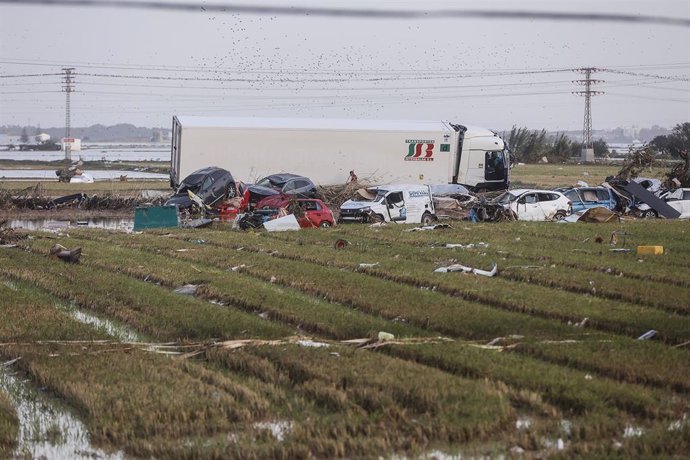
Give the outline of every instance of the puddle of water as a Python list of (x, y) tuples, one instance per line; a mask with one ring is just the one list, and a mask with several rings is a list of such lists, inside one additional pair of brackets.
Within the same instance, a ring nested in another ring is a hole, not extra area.
[(76, 305), (73, 303), (68, 305), (62, 304), (56, 304), (56, 307), (70, 315), (75, 320), (93, 327), (97, 330), (101, 331), (118, 340), (124, 342), (141, 342), (142, 338), (138, 333), (122, 325), (113, 322), (109, 320), (100, 318), (92, 314), (78, 309)]
[(7, 221), (5, 225), (10, 228), (23, 229), (33, 231), (43, 230), (50, 231), (56, 231), (71, 228), (95, 228), (130, 232), (133, 228), (134, 224), (133, 218), (89, 218), (91, 219), (75, 220), (34, 219), (12, 219)]
[(20, 424), (16, 450), (14, 454), (15, 459), (22, 457), (56, 459), (64, 458), (75, 459), (125, 459), (123, 452), (109, 453), (91, 446), (88, 432), (83, 424), (65, 409), (61, 407), (58, 401), (52, 400), (35, 389), (28, 383), (12, 373), (5, 366), (0, 366), (0, 391), (6, 394), (16, 409)]
[[(169, 176), (166, 174), (147, 172), (120, 170), (88, 170), (87, 173), (97, 181), (119, 180), (120, 176), (126, 175), (130, 179), (164, 180), (168, 180)], [(48, 180), (57, 182), (57, 176), (54, 169), (49, 170), (27, 169), (0, 169), (0, 179), (3, 180)]]
[[(27, 456), (31, 458), (108, 459), (123, 459), (125, 455), (121, 452), (111, 454), (91, 446), (87, 429), (78, 419), (74, 417), (56, 401), (41, 393), (28, 382), (15, 375), (6, 367), (0, 365), (0, 390), (6, 394), (16, 409), (20, 424), (17, 446), (14, 456), (18, 458)], [(57, 308), (64, 311), (77, 321), (90, 325), (121, 341), (130, 342), (142, 341), (136, 332), (107, 320), (79, 310), (74, 303), (68, 305), (56, 303)], [(15, 283), (5, 282), (8, 287), (16, 289)]]

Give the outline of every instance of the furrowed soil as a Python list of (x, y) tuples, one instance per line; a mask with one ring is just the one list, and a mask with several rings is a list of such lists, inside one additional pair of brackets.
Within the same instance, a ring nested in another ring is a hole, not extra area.
[[(686, 458), (690, 448), (690, 229), (687, 221), (625, 219), (607, 224), (517, 222), (487, 223), (451, 222), (452, 228), (410, 232), (411, 226), (347, 225), (282, 233), (234, 231), (228, 223), (217, 222), (207, 229), (164, 229), (130, 233), (72, 227), (54, 232), (1, 229), (0, 266), (0, 369), (56, 402), (84, 425), (94, 452), (74, 452), (74, 457), (111, 453), (129, 458), (457, 458), (461, 457), (590, 458)], [(0, 386), (0, 457), (32, 456), (18, 432), (25, 431), (11, 384)], [(142, 189), (165, 189), (166, 184), (95, 184), (89, 193), (139, 193)], [(433, 270), (455, 263), (486, 270), (497, 264), (496, 277)], [(55, 244), (82, 251), (80, 263), (70, 264), (50, 255)], [(550, 165), (524, 172), (545, 187), (561, 166)], [(51, 443), (65, 443), (65, 428), (56, 421), (48, 436)], [(580, 167), (570, 166), (558, 186), (582, 179)], [(637, 245), (662, 245), (663, 255), (637, 255)], [(59, 197), (67, 184), (41, 184)], [(597, 184), (608, 171), (591, 170)], [(83, 218), (81, 209), (56, 210)], [(344, 250), (333, 247), (336, 240), (347, 240)], [(36, 186), (21, 183), (14, 191)], [(3, 209), (5, 218), (19, 211)]]

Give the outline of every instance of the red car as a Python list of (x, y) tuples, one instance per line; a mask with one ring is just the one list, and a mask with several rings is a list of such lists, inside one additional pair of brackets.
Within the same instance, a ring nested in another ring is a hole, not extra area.
[(322, 200), (314, 198), (297, 198), (282, 194), (267, 197), (258, 202), (255, 208), (255, 212), (270, 215), (277, 215), (280, 209), (284, 208), (290, 213), (294, 214), (301, 228), (328, 227), (335, 225), (335, 220), (332, 212)]

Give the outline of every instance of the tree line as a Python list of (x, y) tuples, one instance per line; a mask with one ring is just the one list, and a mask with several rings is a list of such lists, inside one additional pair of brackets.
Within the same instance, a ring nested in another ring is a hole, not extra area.
[[(548, 162), (564, 163), (574, 158), (580, 160), (583, 143), (573, 139), (564, 133), (549, 134), (545, 129), (539, 130), (531, 130), (525, 127), (514, 127), (508, 132), (503, 132), (501, 136), (507, 143), (515, 160), (524, 163), (537, 163), (546, 158)], [(690, 142), (690, 121), (675, 126), (669, 134), (657, 136), (651, 141), (642, 147), (655, 157), (663, 157), (675, 160), (687, 161)], [(598, 158), (603, 158), (610, 154), (607, 142), (601, 138), (593, 142), (594, 155)]]
[[(549, 134), (545, 129), (539, 130), (530, 130), (525, 127), (513, 127), (510, 132), (504, 132), (501, 137), (507, 142), (512, 154), (516, 161), (526, 163), (534, 163), (541, 162), (545, 157), (548, 162), (564, 163), (575, 157), (580, 158), (583, 143), (572, 139), (564, 133)], [(605, 157), (608, 153), (608, 144), (602, 139), (593, 142), (593, 146), (595, 157)]]

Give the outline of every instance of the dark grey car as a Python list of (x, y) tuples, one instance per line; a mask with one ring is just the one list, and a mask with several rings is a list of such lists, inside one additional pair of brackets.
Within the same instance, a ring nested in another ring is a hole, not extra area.
[(281, 173), (267, 176), (248, 188), (250, 194), (249, 199), (250, 207), (265, 197), (278, 194), (292, 195), (301, 198), (317, 198), (318, 193), (315, 185), (309, 178), (289, 173)]
[(235, 182), (230, 172), (224, 169), (216, 167), (207, 167), (193, 172), (182, 181), (175, 193), (165, 204), (168, 205), (177, 205), (180, 209), (185, 209), (192, 206), (192, 202), (188, 192), (190, 191), (201, 198), (205, 205), (212, 206), (228, 198), (232, 198), (236, 196), (238, 192)]

